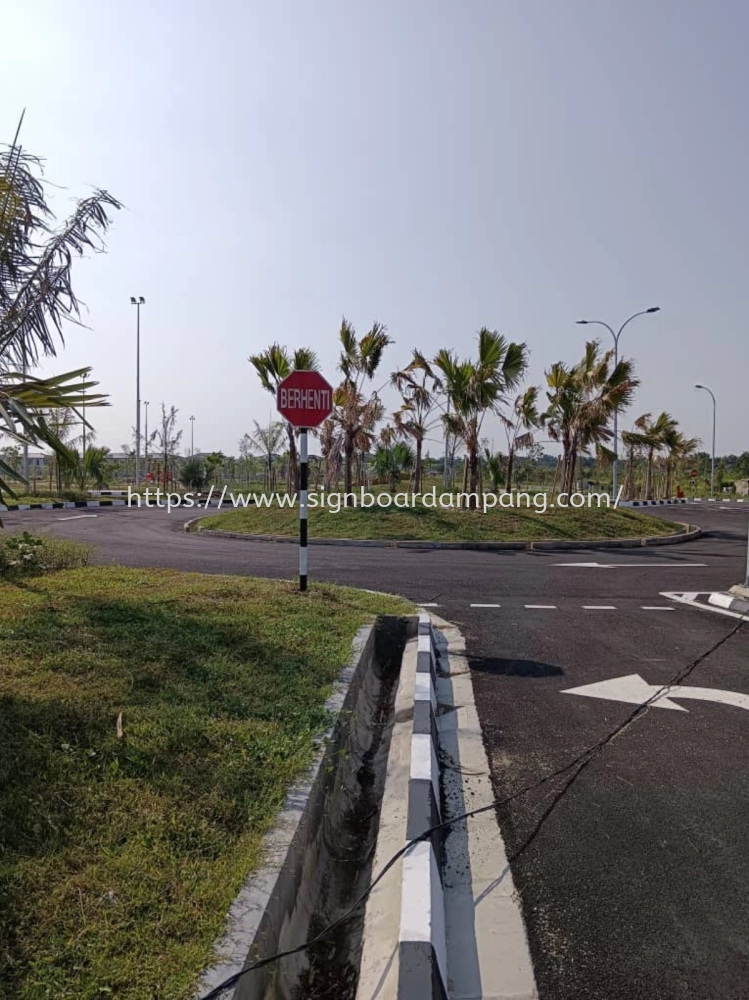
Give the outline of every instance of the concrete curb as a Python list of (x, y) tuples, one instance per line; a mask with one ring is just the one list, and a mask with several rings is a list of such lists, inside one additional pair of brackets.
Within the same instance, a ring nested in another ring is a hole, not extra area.
[(746, 599), (729, 592), (712, 592), (708, 598), (708, 602), (713, 606), (742, 615), (749, 614), (749, 600)]
[[(441, 832), (436, 832), (428, 839), (415, 844), (403, 856), (399, 950), (398, 1000), (426, 999), (445, 1000), (448, 986)], [(436, 720), (436, 654), (430, 618), (423, 612), (419, 617), (417, 658), (406, 830), (406, 840), (414, 840), (441, 822), (438, 731)]]
[(628, 508), (644, 506), (655, 506), (685, 504), (714, 503), (744, 503), (749, 501), (744, 498), (732, 498), (708, 498), (704, 500), (701, 498), (680, 498), (653, 500), (642, 500), (620, 501), (618, 505), (619, 508)]
[(8, 505), (0, 504), (0, 512), (13, 512), (31, 510), (39, 510), (106, 507), (117, 506), (128, 506), (127, 501), (118, 499), (106, 499), (102, 500), (91, 500), (41, 503), (36, 504), (12, 504)]
[[(679, 523), (681, 530), (669, 535), (630, 538), (577, 540), (559, 539), (498, 542), (438, 542), (407, 540), (367, 540), (311, 537), (308, 541), (309, 545), (350, 547), (393, 548), (425, 550), (452, 550), (497, 551), (520, 550), (533, 551), (579, 549), (634, 548), (674, 544), (690, 541), (700, 536), (703, 530), (696, 526)], [(298, 544), (298, 538), (292, 536), (270, 535), (257, 535), (218, 529), (206, 531), (198, 524), (206, 515), (201, 515), (183, 524), (183, 529), (208, 537), (230, 538), (247, 542), (270, 542), (282, 544)]]

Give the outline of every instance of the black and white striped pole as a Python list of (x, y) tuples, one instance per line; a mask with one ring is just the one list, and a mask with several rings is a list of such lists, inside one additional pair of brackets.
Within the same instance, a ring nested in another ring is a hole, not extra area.
[(302, 593), (307, 590), (308, 561), (308, 509), (307, 505), (308, 483), (308, 429), (304, 426), (300, 431), (300, 514), (299, 585), (299, 589)]
[(292, 427), (299, 429), (300, 451), (299, 504), (300, 519), (299, 574), (299, 591), (306, 592), (308, 583), (308, 430), (318, 427), (333, 411), (333, 389), (320, 373), (314, 370), (294, 370), (280, 382), (277, 388), (277, 409)]

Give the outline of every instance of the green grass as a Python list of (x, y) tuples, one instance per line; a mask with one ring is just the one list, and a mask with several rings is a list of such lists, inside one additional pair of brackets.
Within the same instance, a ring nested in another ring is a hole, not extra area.
[[(261, 839), (281, 805), (286, 788), (311, 760), (314, 739), (326, 725), (324, 701), (349, 652), (355, 630), (378, 612), (403, 613), (411, 609), (401, 600), (320, 584), (301, 596), (290, 583), (110, 567), (71, 570), (0, 584), (0, 994), (8, 1000), (102, 1000), (103, 996), (131, 1000), (187, 1000), (221, 930), (228, 907), (247, 874), (261, 862)], [(123, 736), (116, 734), (121, 712)]]
[[(388, 540), (474, 541), (506, 541), (556, 539), (594, 539), (673, 534), (676, 526), (671, 522), (645, 515), (630, 509), (595, 509), (564, 510), (556, 508), (543, 514), (522, 507), (487, 512), (449, 509), (442, 510), (420, 506), (413, 508), (350, 508), (335, 514), (318, 508), (309, 510), (309, 532), (311, 537)], [(208, 531), (218, 529), (254, 534), (295, 535), (298, 530), (298, 510), (277, 507), (269, 508), (250, 507), (209, 516), (199, 522), (201, 528)]]

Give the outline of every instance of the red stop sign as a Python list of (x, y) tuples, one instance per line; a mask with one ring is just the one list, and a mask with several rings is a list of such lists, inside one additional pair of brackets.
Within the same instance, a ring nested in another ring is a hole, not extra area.
[(280, 383), (277, 390), (277, 409), (293, 426), (310, 428), (318, 426), (329, 416), (333, 408), (333, 390), (329, 383), (316, 371), (299, 371), (293, 372)]

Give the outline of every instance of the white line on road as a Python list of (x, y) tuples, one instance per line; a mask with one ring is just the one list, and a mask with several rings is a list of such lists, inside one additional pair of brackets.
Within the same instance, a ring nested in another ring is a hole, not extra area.
[(478, 608), (500, 608), (501, 606), (500, 604), (484, 603), (472, 603), (469, 607)]
[(526, 604), (524, 608), (531, 609), (555, 609), (558, 607), (555, 605), (550, 605), (530, 604)]
[(604, 605), (595, 605), (591, 606), (585, 605), (584, 604), (583, 609), (588, 610), (617, 610), (616, 606)]
[(436, 603), (422, 603), (417, 606), (426, 608), (431, 607), (439, 607), (440, 605)]
[(604, 564), (596, 562), (579, 562), (575, 563), (557, 563), (552, 565), (559, 567), (592, 568), (605, 568), (609, 569), (616, 568), (689, 568), (706, 567), (708, 564), (700, 563), (687, 563), (683, 562), (661, 563), (620, 563)]
[(99, 516), (96, 514), (82, 514), (80, 515), (75, 515), (67, 517), (61, 517), (57, 520), (63, 521), (86, 518), (94, 518)]
[(663, 606), (641, 606), (642, 610), (657, 611), (675, 611), (675, 608), (671, 607)]

